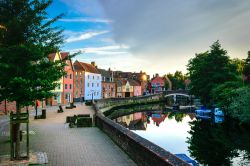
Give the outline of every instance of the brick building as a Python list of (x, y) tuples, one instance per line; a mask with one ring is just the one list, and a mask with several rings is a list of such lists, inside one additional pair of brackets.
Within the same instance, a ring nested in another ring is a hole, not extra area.
[(116, 84), (117, 83), (113, 82), (113, 75), (111, 71), (110, 70), (98, 69), (100, 71), (102, 78), (102, 98), (115, 98), (116, 96)]

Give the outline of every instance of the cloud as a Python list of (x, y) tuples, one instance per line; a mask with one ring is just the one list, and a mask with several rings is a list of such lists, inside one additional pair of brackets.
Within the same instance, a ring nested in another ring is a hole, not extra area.
[(127, 50), (129, 47), (125, 45), (109, 45), (111, 46), (95, 47), (91, 47), (81, 48), (69, 50), (68, 51), (72, 53), (80, 52), (84, 54), (88, 54), (103, 55), (115, 55), (128, 54)]
[(98, 18), (69, 18), (67, 19), (60, 19), (57, 21), (66, 22), (71, 22), (69, 23), (76, 22), (87, 22), (102, 23), (111, 23), (112, 21), (113, 20)]
[(230, 55), (235, 56), (239, 56), (244, 59), (250, 44), (250, 24), (249, 20), (250, 12), (250, 2), (241, 0), (240, 1), (230, 0), (210, 0), (206, 1), (194, 0), (185, 1), (181, 0), (159, 0), (155, 1), (149, 0), (128, 0), (124, 1), (116, 0), (99, 0), (99, 4), (101, 4), (106, 17), (114, 21), (111, 23), (113, 36), (116, 43), (128, 45), (132, 54), (138, 58), (147, 59), (153, 72), (156, 69), (164, 71), (185, 70), (185, 66), (190, 58), (194, 57), (195, 53), (206, 51), (213, 42), (219, 39), (223, 47), (228, 50)]
[(96, 36), (104, 34), (110, 32), (108, 31), (104, 31), (94, 32), (90, 32), (76, 33), (68, 31), (65, 33), (70, 36), (71, 37), (69, 37), (65, 40), (67, 43), (74, 42), (78, 41), (85, 40), (92, 38)]

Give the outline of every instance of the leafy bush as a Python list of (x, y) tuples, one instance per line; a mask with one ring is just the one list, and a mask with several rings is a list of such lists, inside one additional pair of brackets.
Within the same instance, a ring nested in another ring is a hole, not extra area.
[(233, 90), (233, 95), (230, 99), (231, 102), (228, 107), (228, 111), (231, 116), (238, 119), (242, 122), (250, 122), (250, 87), (248, 86), (244, 87), (242, 87), (235, 90)]

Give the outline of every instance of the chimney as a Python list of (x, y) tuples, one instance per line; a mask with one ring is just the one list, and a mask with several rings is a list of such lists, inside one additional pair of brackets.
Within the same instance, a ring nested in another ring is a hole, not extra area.
[(92, 61), (91, 64), (92, 66), (96, 67), (95, 61)]
[(159, 77), (159, 74), (157, 72), (155, 77)]

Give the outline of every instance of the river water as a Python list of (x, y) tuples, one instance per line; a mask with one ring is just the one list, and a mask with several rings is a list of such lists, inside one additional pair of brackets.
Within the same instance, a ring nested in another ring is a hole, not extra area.
[[(108, 117), (144, 138), (169, 151), (174, 154), (185, 154), (202, 165), (250, 165), (250, 131), (247, 127), (238, 125), (235, 121), (218, 117), (209, 116), (209, 119), (203, 119), (197, 118), (194, 112), (188, 110), (176, 112), (178, 111), (169, 110), (163, 105), (152, 105), (148, 107), (138, 107), (115, 110), (116, 114), (111, 115)], [(121, 112), (118, 115), (117, 112)]]

